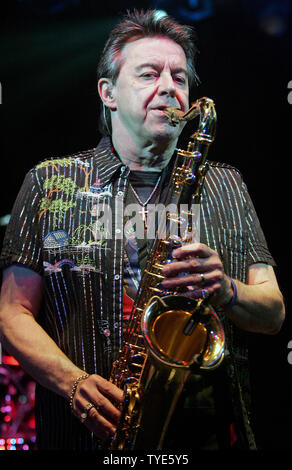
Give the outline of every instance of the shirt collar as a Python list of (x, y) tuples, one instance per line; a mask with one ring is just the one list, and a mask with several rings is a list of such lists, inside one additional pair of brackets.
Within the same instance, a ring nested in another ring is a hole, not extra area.
[[(94, 151), (95, 159), (98, 166), (98, 173), (100, 181), (100, 185), (104, 186), (109, 183), (114, 174), (118, 172), (119, 170), (123, 172), (123, 177), (127, 178), (130, 172), (129, 167), (124, 164), (114, 150), (110, 136), (103, 136)], [(171, 174), (171, 170), (174, 162), (175, 153), (167, 166), (162, 173), (162, 182), (163, 184), (167, 174)]]
[[(129, 175), (129, 170), (127, 166), (123, 164), (119, 157), (115, 154), (110, 136), (102, 137), (102, 138), (97, 146), (94, 151), (95, 159), (98, 166), (98, 176), (100, 180), (100, 185), (103, 186), (107, 184), (112, 179), (113, 175), (123, 168), (124, 176)], [(127, 169), (128, 171), (124, 171)]]

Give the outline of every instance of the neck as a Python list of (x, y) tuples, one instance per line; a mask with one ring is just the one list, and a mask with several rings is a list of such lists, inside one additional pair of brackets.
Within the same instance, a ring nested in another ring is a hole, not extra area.
[(176, 148), (177, 140), (169, 142), (157, 141), (150, 141), (142, 143), (128, 140), (129, 139), (123, 140), (119, 134), (117, 137), (113, 131), (112, 139), (113, 145), (116, 151), (123, 162), (126, 165), (133, 171), (142, 171), (155, 172), (163, 170), (169, 162)]

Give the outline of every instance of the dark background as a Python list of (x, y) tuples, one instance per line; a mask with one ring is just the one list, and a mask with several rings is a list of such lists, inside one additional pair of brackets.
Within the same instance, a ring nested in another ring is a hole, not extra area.
[(99, 139), (95, 71), (100, 51), (109, 32), (117, 22), (126, 8), (162, 8), (183, 22), (194, 25), (198, 33), (200, 54), (198, 70), (202, 83), (197, 90), (197, 97), (208, 96), (215, 100), (218, 117), (218, 128), (216, 141), (209, 154), (209, 158), (235, 165), (242, 173), (255, 205), (271, 251), (277, 263), (276, 273), (286, 302), (287, 317), (281, 332), (275, 336), (252, 335), (251, 344), (251, 368), (255, 403), (256, 433), (261, 449), (289, 449), (292, 416), (291, 393), (292, 364), (288, 363), (288, 343), (292, 338), (289, 304), (290, 231), (290, 172), (292, 104), (288, 101), (288, 83), (292, 80), (291, 59), (291, 7), (288, 1), (235, 0), (193, 1), (184, 0), (168, 1), (113, 1), (107, 2), (84, 0), (62, 1), (10, 0), (2, 2), (0, 79), (2, 87), (1, 122), (1, 193), (0, 198), (1, 244), (5, 228), (4, 216), (9, 214), (26, 172), (42, 159), (52, 156), (56, 157), (94, 147)]

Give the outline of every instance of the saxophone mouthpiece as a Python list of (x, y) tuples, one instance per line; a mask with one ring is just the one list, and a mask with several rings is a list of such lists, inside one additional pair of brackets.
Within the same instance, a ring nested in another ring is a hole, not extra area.
[(169, 124), (174, 127), (182, 120), (183, 120), (182, 117), (184, 114), (181, 110), (175, 107), (169, 107), (165, 109), (166, 116), (168, 119)]
[(168, 119), (169, 124), (175, 127), (179, 122), (184, 121), (189, 121), (200, 115), (201, 111), (201, 107), (202, 103), (206, 100), (205, 98), (201, 98), (191, 105), (191, 106), (188, 111), (184, 112), (178, 108), (174, 107), (170, 107), (166, 108), (165, 112)]

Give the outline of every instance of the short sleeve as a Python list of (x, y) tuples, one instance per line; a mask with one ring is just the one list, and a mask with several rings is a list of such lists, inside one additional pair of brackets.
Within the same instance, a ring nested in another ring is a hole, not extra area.
[(246, 184), (242, 181), (242, 194), (244, 199), (246, 219), (246, 224), (248, 233), (249, 253), (249, 259), (248, 261), (249, 265), (256, 263), (265, 263), (276, 267), (276, 263), (269, 250), (266, 239), (259, 221), (254, 205), (248, 192)]
[(41, 274), (43, 273), (42, 253), (40, 240), (38, 218), (39, 220), (40, 194), (40, 188), (34, 170), (31, 170), (26, 176), (14, 204), (11, 215), (10, 220), (5, 233), (2, 250), (0, 257), (0, 268), (4, 268), (17, 263), (22, 264)]

